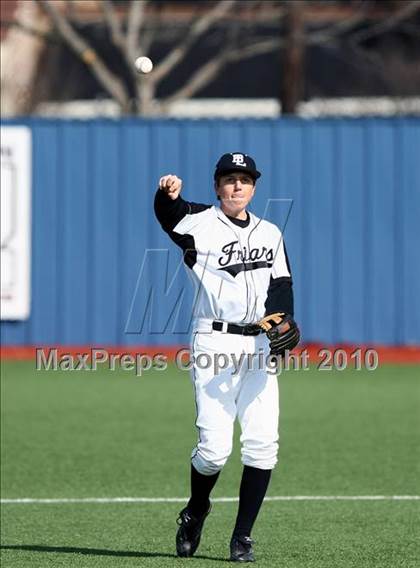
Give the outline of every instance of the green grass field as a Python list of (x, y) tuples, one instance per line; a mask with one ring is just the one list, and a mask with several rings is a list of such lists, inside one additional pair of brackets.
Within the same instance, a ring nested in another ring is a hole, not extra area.
[[(33, 363), (3, 362), (2, 367), (2, 498), (185, 497), (189, 488), (189, 456), (196, 439), (194, 402), (188, 374), (172, 368), (165, 372), (150, 371), (141, 378), (122, 372), (35, 372)], [(279, 377), (282, 415), (280, 460), (269, 490), (269, 496), (372, 495), (420, 495), (419, 433), (420, 429), (420, 367), (385, 366), (375, 371), (320, 372), (315, 370), (285, 373)], [(237, 503), (216, 502), (204, 530), (202, 543), (195, 559), (178, 559), (174, 552), (175, 520), (182, 503), (73, 503), (35, 504), (7, 503), (2, 505), (2, 567), (90, 566), (113, 567), (216, 566), (226, 561), (231, 530), (235, 520)], [(307, 568), (368, 567), (419, 567), (420, 500), (390, 501), (266, 501), (253, 533), (258, 566), (303, 567)], [(238, 443), (221, 476), (213, 497), (236, 497), (241, 473)]]

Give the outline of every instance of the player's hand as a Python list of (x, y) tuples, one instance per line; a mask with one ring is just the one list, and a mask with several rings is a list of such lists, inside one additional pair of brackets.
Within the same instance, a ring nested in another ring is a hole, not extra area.
[(295, 321), (290, 315), (283, 313), (275, 313), (265, 317), (258, 322), (259, 327), (265, 331), (269, 340), (270, 348), (270, 355), (280, 356), (284, 356), (286, 351), (289, 351), (295, 348), (298, 344), (300, 340), (300, 331)]
[(170, 174), (164, 176), (160, 178), (159, 183), (159, 189), (163, 190), (172, 200), (175, 200), (179, 195), (181, 191), (182, 187), (182, 180), (175, 175)]

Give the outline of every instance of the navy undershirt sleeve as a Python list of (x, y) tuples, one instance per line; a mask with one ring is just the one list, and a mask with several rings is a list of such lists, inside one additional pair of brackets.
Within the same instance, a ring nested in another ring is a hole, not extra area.
[(294, 314), (294, 303), (292, 283), (292, 279), (289, 277), (282, 277), (274, 279), (271, 277), (266, 302), (265, 301), (266, 315), (269, 315), (278, 312), (283, 312), (293, 316)]
[(187, 215), (193, 215), (201, 212), (211, 207), (210, 205), (188, 202), (179, 196), (174, 201), (163, 191), (159, 189), (155, 196), (154, 207), (156, 216), (164, 231), (167, 232), (172, 241), (182, 249), (184, 253), (184, 261), (191, 269), (197, 261), (197, 252), (194, 238), (192, 234), (181, 234), (174, 231), (174, 229), (181, 220)]

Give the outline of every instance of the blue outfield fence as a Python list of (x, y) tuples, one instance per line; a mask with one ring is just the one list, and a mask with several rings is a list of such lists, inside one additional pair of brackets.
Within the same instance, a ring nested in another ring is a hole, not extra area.
[[(153, 199), (159, 176), (174, 172), (184, 180), (184, 198), (199, 202), (214, 202), (212, 175), (216, 159), (225, 151), (242, 151), (253, 155), (262, 174), (251, 209), (284, 227), (291, 199), (293, 204), (284, 233), (293, 271), (297, 318), (302, 328), (304, 341), (312, 342), (397, 345), (420, 344), (420, 119), (414, 118), (399, 119), (239, 120), (148, 120), (134, 119), (81, 121), (32, 119), (1, 122), (30, 126), (33, 138), (32, 267), (31, 318), (25, 322), (1, 322), (2, 343), (9, 345), (63, 344), (128, 345), (186, 343), (192, 292), (187, 274), (182, 269), (166, 297), (163, 290), (181, 261), (180, 252), (161, 230), (153, 215)], [(151, 300), (154, 328), (150, 330), (147, 317), (141, 334), (125, 332), (130, 306), (134, 309), (128, 327), (132, 331), (155, 283), (160, 287)], [(167, 315), (173, 312), (178, 307), (178, 320), (161, 334)], [(146, 249), (161, 249), (159, 253), (150, 253), (143, 265)], [(184, 290), (184, 304), (175, 301)], [(170, 250), (168, 269), (164, 249)], [(132, 300), (138, 283), (138, 295)]]

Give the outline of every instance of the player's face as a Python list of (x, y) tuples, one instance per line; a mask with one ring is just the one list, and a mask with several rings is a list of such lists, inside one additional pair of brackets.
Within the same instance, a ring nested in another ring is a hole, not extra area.
[(249, 174), (238, 172), (234, 172), (220, 177), (216, 186), (216, 192), (220, 199), (222, 209), (227, 215), (236, 216), (245, 210), (254, 195), (255, 187), (255, 183), (253, 179)]

